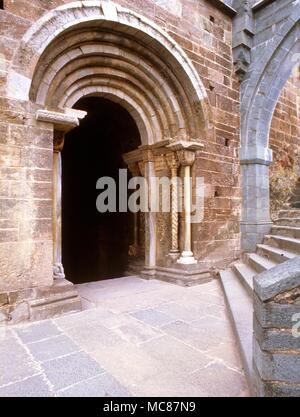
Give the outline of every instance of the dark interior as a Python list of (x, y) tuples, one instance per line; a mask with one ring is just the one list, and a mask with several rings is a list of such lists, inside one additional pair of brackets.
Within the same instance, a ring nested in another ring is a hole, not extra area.
[(119, 168), (126, 168), (122, 158), (122, 154), (135, 149), (140, 145), (140, 136), (136, 124), (128, 112), (120, 105), (100, 97), (88, 97), (80, 100), (73, 108), (87, 111), (87, 116), (81, 122), (79, 127), (74, 129), (66, 135), (64, 148), (62, 152), (62, 247), (63, 263), (67, 279), (74, 283), (82, 283), (120, 277), (124, 275), (128, 264), (128, 249), (133, 239), (133, 218), (132, 213), (118, 213), (118, 191), (117, 194), (117, 213), (99, 213), (96, 208), (96, 199), (101, 191), (96, 189), (96, 182), (100, 177), (107, 176), (114, 178), (118, 188)]

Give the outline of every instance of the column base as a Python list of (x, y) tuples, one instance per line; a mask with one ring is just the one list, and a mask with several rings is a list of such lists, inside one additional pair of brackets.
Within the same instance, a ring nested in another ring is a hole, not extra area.
[(168, 255), (168, 258), (172, 261), (170, 262), (177, 261), (180, 256), (180, 251), (176, 250), (171, 250)]
[(144, 257), (136, 257), (129, 260), (128, 266), (125, 272), (125, 275), (128, 276), (135, 275), (139, 275), (141, 272), (145, 267), (145, 262)]
[(197, 264), (198, 261), (194, 258), (193, 253), (190, 251), (183, 251), (180, 258), (177, 261), (177, 263), (185, 265)]
[(206, 268), (204, 268), (198, 264), (192, 264), (188, 265), (184, 264), (172, 263), (174, 264), (167, 267), (158, 266), (154, 268), (147, 268), (142, 271), (140, 275), (141, 278), (149, 280), (151, 279), (155, 279), (167, 282), (173, 284), (185, 287), (189, 287), (203, 284), (210, 281), (214, 278), (212, 272)]
[(53, 265), (53, 276), (54, 280), (59, 279), (65, 279), (65, 275), (64, 270), (62, 263), (57, 263)]
[(272, 221), (251, 222), (241, 221), (241, 248), (243, 252), (256, 252), (256, 245), (262, 243), (265, 235), (269, 233), (273, 225)]

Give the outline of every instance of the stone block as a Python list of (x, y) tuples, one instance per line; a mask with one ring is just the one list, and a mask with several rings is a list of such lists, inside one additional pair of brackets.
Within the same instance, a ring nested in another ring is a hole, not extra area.
[(291, 329), (279, 329), (273, 328), (267, 329), (262, 327), (257, 321), (254, 316), (254, 330), (256, 338), (262, 350), (269, 351), (299, 351), (300, 354), (300, 338), (295, 337)]
[(290, 383), (295, 384), (300, 384), (300, 375), (299, 371), (300, 367), (300, 353), (297, 354), (292, 352), (288, 353), (271, 353), (267, 351), (263, 351), (260, 346), (256, 339), (254, 339), (254, 347), (253, 351), (254, 361), (256, 367), (259, 373), (259, 377), (264, 381), (276, 381)]
[(9, 312), (9, 318), (10, 324), (16, 324), (29, 320), (30, 313), (29, 312), (29, 307), (27, 302), (23, 302), (16, 305), (11, 306)]
[(265, 301), (275, 297), (278, 294), (283, 292), (300, 286), (300, 256), (290, 260), (279, 265), (274, 269), (264, 272), (254, 279), (254, 290), (262, 301)]
[[(1, 261), (0, 268), (0, 276), (4, 278), (0, 281), (0, 292), (8, 291), (12, 292), (15, 290), (30, 288), (37, 286), (47, 285), (51, 285), (53, 281), (52, 248), (52, 241), (36, 241), (36, 242), (28, 240), (23, 242), (10, 242), (0, 244), (0, 257)], [(18, 256), (15, 255), (17, 252)]]
[(42, 149), (25, 147), (21, 151), (21, 165), (25, 167), (42, 168), (52, 169), (53, 159), (53, 151), (49, 149), (50, 150), (44, 150)]
[(263, 303), (259, 300), (256, 294), (254, 292), (254, 308), (256, 317), (258, 321), (263, 328), (280, 328), (290, 329), (294, 326), (293, 317), (296, 314), (300, 314), (300, 304), (281, 304), (273, 302)]

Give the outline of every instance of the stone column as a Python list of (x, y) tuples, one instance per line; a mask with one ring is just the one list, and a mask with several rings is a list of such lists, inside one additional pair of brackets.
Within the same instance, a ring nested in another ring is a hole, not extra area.
[(155, 178), (155, 173), (154, 160), (153, 153), (149, 150), (143, 151), (143, 161), (139, 163), (139, 167), (142, 174), (147, 181), (148, 187), (148, 207), (148, 213), (145, 213), (145, 266), (147, 275), (155, 275), (156, 259), (156, 213), (151, 211), (150, 207), (151, 197), (154, 190), (151, 189), (151, 178)]
[(191, 167), (195, 160), (195, 152), (188, 150), (178, 150), (177, 153), (180, 163), (184, 168), (184, 248), (180, 258), (177, 262), (181, 264), (196, 264), (197, 260), (195, 259), (192, 251), (191, 242), (191, 207), (192, 203), (191, 186)]
[(177, 176), (179, 165), (180, 165), (176, 154), (177, 153), (173, 152), (166, 155), (166, 160), (171, 172), (171, 249), (169, 253), (170, 257), (176, 259), (180, 256), (178, 237), (178, 187)]
[(62, 217), (61, 213), (62, 209), (61, 201), (62, 195), (62, 173), (61, 152), (63, 148), (64, 144), (64, 132), (55, 131), (54, 136), (54, 145), (53, 168), (53, 269), (54, 279), (64, 279), (65, 277), (64, 271), (62, 263)]
[(269, 166), (272, 161), (272, 151), (263, 147), (251, 147), (241, 148), (240, 158), (241, 160), (242, 187), (243, 199), (241, 225), (242, 238), (241, 242), (242, 250), (248, 252), (255, 251), (257, 243), (261, 243), (265, 234), (269, 233), (272, 224), (270, 216), (269, 177)]
[[(132, 247), (133, 246), (137, 254), (138, 254), (140, 250), (139, 245), (139, 213), (133, 213), (134, 217), (134, 234), (133, 239), (134, 239), (133, 243)], [(128, 168), (131, 173), (133, 177), (137, 177), (140, 175), (140, 171), (138, 163), (132, 163), (128, 165)]]

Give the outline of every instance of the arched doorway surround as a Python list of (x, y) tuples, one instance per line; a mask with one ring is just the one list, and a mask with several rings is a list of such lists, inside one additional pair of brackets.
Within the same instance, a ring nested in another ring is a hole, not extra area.
[(252, 61), (247, 78), (242, 82), (241, 119), (241, 150), (240, 155), (242, 174), (242, 188), (243, 198), (241, 230), (242, 234), (242, 249), (246, 251), (253, 251), (257, 243), (261, 243), (263, 236), (269, 232), (271, 226), (269, 200), (269, 166), (272, 161), (272, 152), (268, 146), (270, 129), (273, 113), (282, 90), (293, 69), (300, 61), (300, 13), (299, 6), (295, 4), (293, 18), (287, 20), (282, 26), (279, 33), (264, 44), (256, 46), (252, 52)]
[[(15, 55), (7, 86), (8, 96), (33, 102), (38, 121), (52, 123), (54, 130), (54, 264), (55, 276), (62, 275), (60, 245), (60, 152), (63, 145), (65, 132), (78, 125), (83, 114), (71, 109), (80, 98), (91, 96), (100, 96), (120, 104), (130, 113), (140, 132), (142, 146), (124, 158), (132, 170), (137, 168), (147, 178), (155, 175), (157, 158), (163, 157), (165, 168), (169, 170), (171, 177), (182, 164), (187, 174), (195, 158), (195, 151), (203, 146), (202, 141), (213, 134), (209, 102), (205, 89), (196, 71), (187, 56), (174, 40), (152, 22), (136, 13), (107, 1), (86, 1), (67, 4), (47, 13), (32, 26), (24, 36), (19, 49)], [(149, 213), (145, 220), (145, 264), (149, 271), (153, 271), (157, 265), (155, 213)], [(172, 248), (178, 250), (178, 219), (173, 212), (168, 226), (172, 231)], [(190, 230), (186, 222), (183, 252), (188, 263), (192, 258)]]

